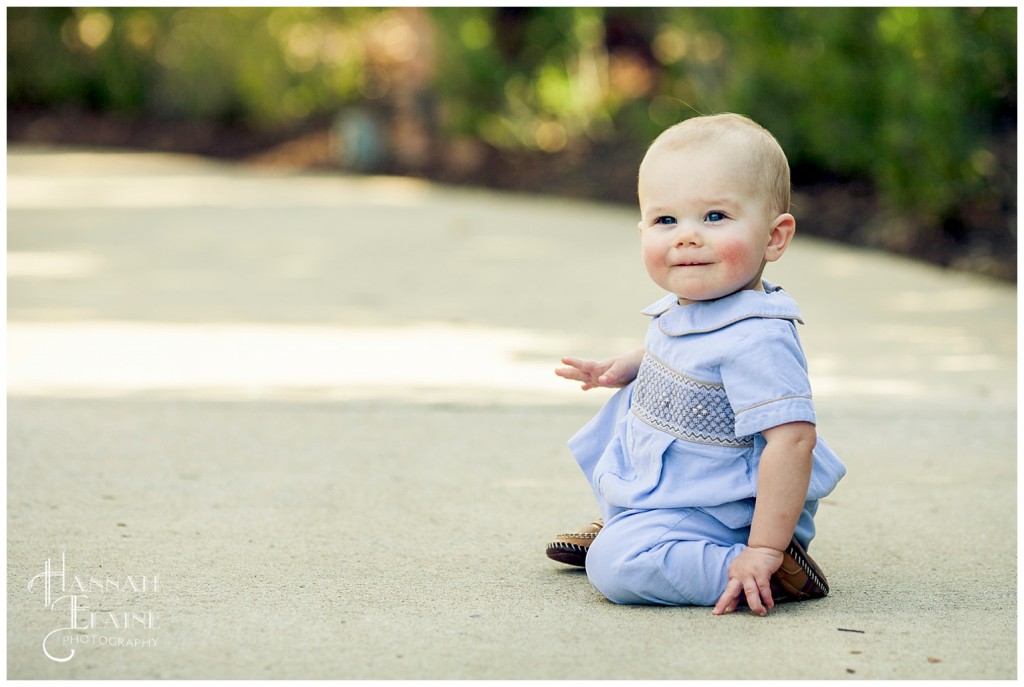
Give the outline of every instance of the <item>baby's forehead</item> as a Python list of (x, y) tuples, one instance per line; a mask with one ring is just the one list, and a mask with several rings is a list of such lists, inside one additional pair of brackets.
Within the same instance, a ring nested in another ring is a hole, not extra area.
[[(752, 146), (734, 138), (721, 139), (674, 137), (657, 141), (651, 146), (640, 167), (638, 177), (638, 190), (643, 197), (650, 192), (658, 193), (665, 191), (676, 193), (685, 190), (703, 197), (709, 194), (718, 197), (730, 196), (761, 197), (765, 192), (763, 176)], [(697, 182), (695, 186), (678, 187), (676, 171), (682, 168), (696, 172), (698, 176), (689, 178)]]
[(759, 167), (756, 153), (753, 147), (737, 139), (667, 139), (656, 141), (649, 149), (640, 165), (639, 176), (641, 182), (652, 174), (658, 175), (660, 170), (666, 172), (680, 164), (693, 168), (727, 170), (733, 175), (738, 186), (745, 186), (750, 183), (752, 173)]

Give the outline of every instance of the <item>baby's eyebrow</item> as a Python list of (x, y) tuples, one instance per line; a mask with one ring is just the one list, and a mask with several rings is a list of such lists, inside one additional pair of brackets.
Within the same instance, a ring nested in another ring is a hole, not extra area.
[(699, 198), (694, 201), (697, 205), (704, 207), (722, 207), (733, 208), (740, 205), (740, 201), (735, 197), (731, 196), (708, 196), (710, 197)]

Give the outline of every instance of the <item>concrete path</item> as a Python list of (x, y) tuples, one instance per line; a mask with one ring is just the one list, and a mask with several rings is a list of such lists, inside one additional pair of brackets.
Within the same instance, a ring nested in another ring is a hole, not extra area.
[(1016, 667), (1016, 295), (1013, 287), (802, 236), (767, 275), (799, 300), (822, 433), (847, 462), (850, 474), (821, 509), (814, 553), (834, 588), (824, 601), (780, 607), (765, 620), (741, 613), (718, 619), (705, 608), (618, 607), (603, 599), (580, 573), (544, 558), (548, 537), (594, 517), (596, 509), (564, 443), (609, 397), (604, 389), (584, 393), (551, 373), (561, 354), (606, 356), (641, 342), (647, 322), (638, 311), (658, 296), (639, 260), (634, 210), (595, 204), (444, 188), (413, 180), (279, 174), (180, 157), (18, 149), (8, 150), (8, 641), (10, 678), (631, 678), (1014, 679)]

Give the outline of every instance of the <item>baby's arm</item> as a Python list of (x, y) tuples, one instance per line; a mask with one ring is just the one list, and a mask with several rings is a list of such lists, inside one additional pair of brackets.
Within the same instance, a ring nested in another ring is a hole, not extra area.
[(632, 352), (601, 361), (594, 361), (565, 357), (560, 360), (566, 367), (558, 368), (554, 371), (557, 375), (570, 380), (583, 382), (582, 389), (586, 390), (598, 387), (609, 387), (613, 388), (626, 386), (636, 378), (645, 349), (641, 348)]
[(774, 607), (769, 584), (770, 577), (782, 564), (784, 551), (789, 545), (806, 500), (812, 465), (812, 452), (817, 440), (815, 426), (807, 422), (793, 422), (762, 431), (767, 443), (760, 460), (755, 510), (747, 548), (738, 555), (729, 566), (729, 582), (712, 612), (717, 615), (734, 611), (742, 594), (753, 613), (763, 616)]

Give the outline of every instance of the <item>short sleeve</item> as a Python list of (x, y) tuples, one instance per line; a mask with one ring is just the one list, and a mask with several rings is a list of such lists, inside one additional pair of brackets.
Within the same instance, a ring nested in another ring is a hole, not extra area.
[(816, 423), (816, 419), (805, 359), (793, 323), (787, 320), (761, 320), (759, 329), (741, 340), (722, 358), (721, 377), (736, 419), (735, 432), (737, 436), (751, 435), (773, 427), (792, 422), (802, 421)]

